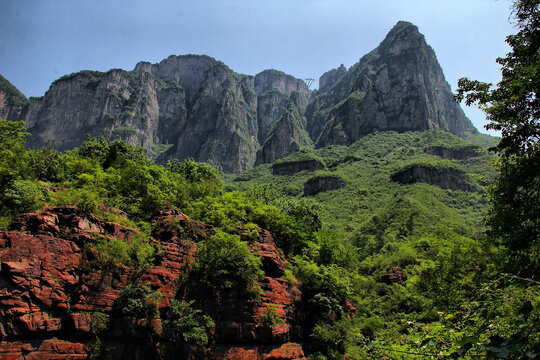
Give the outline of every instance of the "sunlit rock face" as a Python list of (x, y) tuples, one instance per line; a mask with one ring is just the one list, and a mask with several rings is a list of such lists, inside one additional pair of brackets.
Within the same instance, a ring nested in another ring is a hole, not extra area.
[[(182, 160), (188, 157), (209, 163), (218, 169), (230, 173), (239, 173), (256, 165), (273, 162), (305, 147), (323, 147), (330, 144), (349, 145), (368, 133), (379, 131), (419, 131), (431, 129), (441, 129), (462, 137), (467, 133), (476, 131), (457, 103), (453, 102), (451, 91), (433, 51), (415, 25), (399, 21), (388, 34), (381, 44), (349, 69), (342, 66), (325, 73), (319, 78), (319, 90), (310, 91), (305, 82), (277, 70), (266, 70), (254, 76), (238, 74), (221, 62), (204, 55), (171, 56), (156, 64), (141, 62), (131, 71), (114, 69), (107, 72), (85, 71), (65, 76), (55, 81), (43, 97), (13, 101), (16, 89), (10, 84), (0, 88), (0, 115), (10, 120), (24, 120), (31, 134), (27, 141), (30, 146), (39, 147), (51, 141), (59, 150), (71, 149), (81, 145), (88, 135), (122, 140), (143, 147), (152, 159), (163, 164), (172, 159)], [(297, 110), (291, 111), (291, 103)]]
[(468, 131), (475, 131), (473, 125), (465, 116), (459, 105), (452, 100), (452, 93), (433, 51), (426, 43), (423, 35), (419, 33), (417, 27), (409, 23), (399, 22), (376, 49), (363, 57), (345, 73), (336, 71), (326, 78), (340, 78), (332, 83), (322, 78), (323, 88), (311, 102), (307, 109), (308, 131), (319, 147), (331, 144), (349, 145), (364, 135), (376, 131), (418, 131), (432, 129), (443, 129), (461, 137)]
[[(301, 314), (298, 309), (301, 298), (299, 284), (282, 279), (287, 264), (278, 250), (270, 232), (256, 228), (258, 236), (246, 238), (244, 228), (237, 231), (248, 242), (250, 249), (261, 257), (264, 276), (259, 282), (262, 291), (258, 297), (249, 296), (235, 288), (216, 294), (208, 294), (195, 287), (184, 287), (190, 282), (186, 275), (191, 263), (195, 260), (198, 242), (213, 234), (213, 227), (194, 221), (185, 215), (173, 210), (160, 211), (154, 217), (155, 229), (152, 234), (152, 241), (160, 244), (161, 251), (153, 266), (140, 273), (137, 269), (119, 264), (113, 266), (99, 261), (100, 253), (86, 245), (99, 236), (126, 239), (136, 235), (135, 230), (82, 215), (75, 207), (66, 206), (43, 209), (40, 214), (22, 214), (16, 217), (11, 227), (14, 231), (0, 232), (0, 335), (0, 359), (85, 359), (95, 352), (95, 340), (98, 335), (110, 350), (108, 354), (113, 359), (125, 358), (127, 353), (133, 359), (192, 359), (196, 358), (229, 359), (236, 353), (239, 359), (304, 359), (303, 349), (297, 342), (302, 335)], [(211, 332), (212, 342), (208, 347), (175, 347), (162, 337), (162, 322), (166, 317), (172, 298), (195, 302), (199, 308), (214, 319), (215, 325)], [(123, 289), (133, 283), (146, 284), (151, 290), (160, 292), (159, 313), (150, 317), (146, 313), (136, 317), (119, 316), (114, 304)], [(264, 313), (271, 308), (284, 321), (270, 325), (264, 321)], [(109, 324), (98, 333), (96, 329), (105, 317)]]

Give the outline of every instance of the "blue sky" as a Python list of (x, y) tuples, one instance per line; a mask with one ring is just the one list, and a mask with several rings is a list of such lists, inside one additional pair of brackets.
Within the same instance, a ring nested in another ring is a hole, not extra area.
[[(138, 61), (158, 62), (172, 54), (206, 54), (222, 61), (237, 72), (254, 75), (264, 69), (275, 68), (299, 78), (318, 78), (326, 71), (343, 64), (349, 68), (362, 56), (377, 46), (397, 21), (404, 20), (414, 23), (435, 51), (449, 83), (454, 90), (459, 78), (465, 76), (474, 79), (496, 83), (500, 80), (500, 68), (495, 62), (496, 57), (505, 55), (509, 49), (504, 41), (506, 36), (516, 32), (509, 21), (511, 0), (179, 0), (117, 0), (61, 0), (0, 0), (0, 73), (27, 96), (42, 96), (54, 80), (65, 74), (85, 69), (106, 71), (112, 68), (133, 69)], [(479, 130), (484, 131), (485, 117), (480, 111), (469, 108), (463, 109)]]

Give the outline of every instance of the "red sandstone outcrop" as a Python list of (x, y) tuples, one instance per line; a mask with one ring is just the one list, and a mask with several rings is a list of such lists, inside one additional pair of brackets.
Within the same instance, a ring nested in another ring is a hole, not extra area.
[[(86, 359), (95, 346), (98, 333), (106, 344), (114, 350), (113, 357), (119, 358), (128, 354), (134, 359), (168, 358), (171, 346), (163, 348), (164, 339), (160, 339), (162, 318), (120, 318), (114, 312), (115, 301), (123, 289), (136, 281), (144, 283), (153, 291), (158, 291), (162, 294), (158, 306), (161, 316), (165, 316), (172, 297), (201, 296), (196, 289), (178, 293), (178, 288), (189, 276), (190, 263), (196, 258), (197, 243), (214, 233), (211, 226), (197, 222), (178, 212), (170, 210), (158, 212), (154, 220), (155, 227), (151, 241), (158, 242), (161, 250), (154, 265), (142, 272), (120, 264), (99, 263), (99, 253), (90, 246), (94, 238), (127, 239), (137, 234), (135, 230), (82, 215), (74, 206), (44, 208), (40, 214), (22, 214), (15, 218), (11, 227), (14, 231), (0, 233), (0, 359)], [(200, 354), (215, 359), (304, 359), (302, 347), (295, 342), (302, 336), (294, 308), (301, 298), (299, 288), (281, 277), (288, 264), (277, 250), (270, 233), (261, 228), (250, 234), (249, 248), (261, 256), (266, 277), (259, 282), (263, 292), (258, 299), (233, 291), (220, 294), (220, 305), (213, 297), (195, 298), (198, 306), (213, 317), (215, 324), (212, 343), (205, 349), (185, 349), (173, 352), (176, 359), (198, 359)], [(271, 311), (283, 321), (275, 324), (264, 323), (263, 318), (266, 311)], [(243, 237), (245, 232), (240, 228), (239, 233)], [(108, 324), (104, 333), (103, 323)]]

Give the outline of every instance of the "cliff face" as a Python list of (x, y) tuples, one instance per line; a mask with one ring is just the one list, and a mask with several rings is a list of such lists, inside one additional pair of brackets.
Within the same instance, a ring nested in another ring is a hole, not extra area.
[(468, 191), (476, 191), (475, 187), (471, 185), (470, 180), (467, 174), (459, 170), (451, 168), (444, 168), (440, 169), (429, 166), (415, 164), (395, 173), (391, 176), (391, 180), (397, 182), (404, 184), (411, 184), (419, 182), (437, 186), (446, 189)]
[(294, 99), (292, 99), (280, 118), (275, 124), (266, 140), (261, 148), (257, 153), (256, 165), (273, 162), (279, 159), (287, 156), (297, 151), (301, 148), (311, 146), (311, 141), (308, 134), (304, 129), (306, 120), (302, 117)]
[(20, 113), (23, 107), (28, 103), (28, 99), (14, 86), (6, 79), (0, 75), (0, 117), (7, 119), (11, 118), (15, 119), (20, 117)]
[[(426, 43), (416, 26), (405, 22), (399, 22), (376, 49), (366, 55), (335, 83), (330, 88), (330, 83), (323, 79), (324, 86), (315, 99), (311, 102), (307, 112), (309, 132), (313, 139), (317, 139), (317, 146), (321, 147), (331, 144), (349, 145), (364, 135), (374, 131), (402, 131), (441, 129), (462, 137), (466, 131), (475, 131), (474, 127), (464, 115), (458, 104), (452, 101), (452, 94), (433, 51)], [(332, 79), (333, 73), (326, 76)]]
[[(459, 136), (476, 131), (457, 103), (452, 101), (452, 94), (434, 53), (416, 27), (410, 23), (399, 22), (375, 50), (364, 56), (348, 70), (343, 65), (324, 74), (319, 78), (319, 90), (311, 93), (303, 81), (276, 70), (266, 70), (253, 77), (236, 73), (222, 63), (208, 56), (172, 56), (157, 64), (139, 63), (133, 71), (113, 70), (106, 73), (87, 71), (65, 76), (54, 82), (44, 97), (16, 102), (5, 90), (13, 87), (0, 85), (0, 115), (10, 120), (24, 120), (32, 135), (27, 142), (37, 148), (50, 140), (61, 149), (69, 149), (79, 146), (88, 134), (113, 139), (121, 139), (144, 148), (153, 159), (161, 163), (171, 159), (183, 160), (187, 157), (206, 162), (225, 172), (237, 173), (259, 164), (276, 160), (312, 143), (319, 148), (331, 144), (347, 145), (374, 131), (412, 131), (442, 129)], [(295, 103), (300, 121), (288, 114), (291, 100)], [(303, 139), (305, 130), (309, 134), (310, 142)]]
[[(301, 296), (298, 286), (281, 278), (287, 265), (277, 250), (271, 234), (259, 228), (257, 239), (250, 239), (250, 249), (260, 255), (265, 276), (260, 282), (262, 292), (258, 300), (232, 290), (219, 295), (219, 304), (215, 295), (202, 293), (196, 288), (183, 289), (191, 262), (196, 258), (197, 242), (213, 233), (212, 227), (194, 221), (175, 211), (162, 211), (156, 215), (152, 241), (159, 242), (162, 251), (154, 265), (142, 272), (130, 267), (99, 262), (100, 253), (85, 245), (97, 236), (127, 238), (134, 235), (134, 230), (83, 216), (73, 207), (45, 208), (41, 214), (23, 214), (17, 217), (11, 227), (18, 232), (0, 232), (0, 337), (0, 359), (85, 359), (96, 352), (97, 341), (104, 344), (110, 358), (155, 359), (189, 359), (198, 358), (221, 359), (304, 359), (302, 347), (295, 342), (301, 335), (296, 308)], [(211, 346), (179, 347), (162, 338), (162, 325), (173, 297), (186, 301), (194, 301), (198, 308), (213, 317), (215, 325), (210, 335), (213, 341)], [(142, 283), (152, 291), (160, 291), (157, 315), (146, 312), (130, 317), (120, 316), (115, 307), (119, 297), (127, 287)], [(264, 321), (264, 313), (271, 308), (283, 322), (270, 324)]]
[(257, 108), (257, 116), (259, 128), (258, 139), (261, 146), (268, 137), (272, 128), (281, 117), (291, 97), (294, 96), (296, 105), (303, 110), (307, 105), (310, 95), (309, 90), (304, 82), (291, 76), (276, 70), (265, 70), (255, 76), (255, 90), (257, 94), (258, 103)]
[(0, 93), (1, 115), (10, 120), (24, 120), (32, 135), (28, 140), (29, 146), (38, 147), (51, 140), (62, 150), (78, 147), (88, 134), (96, 137), (103, 136), (108, 139), (120, 139), (145, 148), (151, 157), (162, 163), (170, 159), (183, 159), (190, 157), (206, 162), (225, 172), (240, 172), (253, 166), (257, 150), (267, 137), (270, 130), (282, 114), (292, 92), (296, 93), (300, 106), (306, 107), (310, 93), (304, 82), (278, 71), (265, 71), (254, 77), (235, 73), (224, 64), (206, 56), (187, 55), (170, 57), (157, 64), (139, 63), (132, 72), (117, 69), (104, 73), (92, 71), (84, 71), (63, 77), (54, 82), (43, 98), (32, 98), (28, 104), (13, 105), (4, 101), (6, 97)]

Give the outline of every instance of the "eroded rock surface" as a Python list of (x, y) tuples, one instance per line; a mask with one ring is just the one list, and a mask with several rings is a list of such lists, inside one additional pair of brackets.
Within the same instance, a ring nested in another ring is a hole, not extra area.
[(396, 173), (391, 176), (392, 181), (398, 182), (404, 184), (411, 184), (421, 182), (440, 187), (444, 189), (470, 191), (474, 191), (474, 187), (469, 182), (469, 177), (464, 173), (457, 169), (451, 168), (438, 168), (426, 165), (417, 164), (408, 167)]
[[(319, 148), (330, 144), (349, 145), (363, 136), (374, 131), (419, 131), (433, 129), (442, 129), (459, 136), (476, 131), (457, 103), (453, 102), (450, 87), (446, 81), (432, 48), (428, 45), (416, 26), (406, 22), (398, 22), (376, 49), (364, 56), (345, 73), (339, 72), (340, 80), (332, 84), (323, 79), (323, 88), (311, 102), (306, 112), (308, 120), (308, 130)], [(334, 78), (333, 72), (326, 77)]]
[(302, 148), (311, 146), (311, 141), (305, 129), (305, 120), (300, 114), (295, 100), (291, 100), (278, 121), (273, 127), (267, 139), (257, 153), (256, 161), (255, 165), (260, 165), (266, 163), (270, 163), (294, 153)]
[(304, 196), (312, 196), (322, 192), (338, 189), (343, 187), (344, 183), (342, 179), (338, 176), (327, 175), (329, 176), (319, 176), (311, 179), (307, 181), (304, 185)]
[[(128, 239), (139, 234), (134, 230), (82, 215), (75, 207), (46, 208), (39, 214), (21, 214), (13, 221), (12, 228), (18, 231), (0, 232), (0, 359), (86, 359), (95, 346), (96, 332), (100, 319), (109, 319), (107, 330), (100, 335), (112, 352), (113, 358), (152, 359), (165, 358), (185, 359), (203, 356), (212, 359), (304, 359), (302, 347), (296, 343), (302, 335), (296, 308), (302, 296), (297, 284), (292, 284), (280, 277), (288, 265), (278, 251), (270, 233), (262, 229), (250, 233), (250, 248), (261, 256), (265, 278), (259, 282), (263, 292), (259, 300), (233, 291), (220, 294), (220, 304), (215, 297), (196, 298), (203, 295), (196, 289), (178, 289), (186, 281), (180, 281), (181, 277), (189, 276), (189, 266), (196, 257), (197, 243), (214, 233), (212, 227), (192, 220), (184, 214), (171, 210), (157, 212), (154, 219), (156, 225), (151, 241), (159, 243), (162, 250), (154, 265), (141, 273), (136, 269), (119, 264), (112, 265), (94, 260), (101, 255), (88, 244), (97, 236)], [(159, 313), (165, 317), (172, 298), (196, 300), (199, 307), (214, 318), (213, 345), (207, 348), (175, 350), (160, 337), (163, 318), (121, 318), (114, 312), (115, 301), (123, 289), (137, 280), (160, 292)], [(271, 325), (265, 324), (261, 317), (271, 307), (284, 322)], [(245, 236), (240, 228), (239, 235)]]

